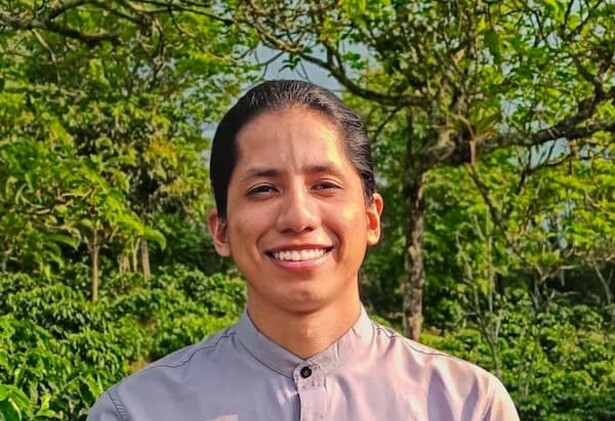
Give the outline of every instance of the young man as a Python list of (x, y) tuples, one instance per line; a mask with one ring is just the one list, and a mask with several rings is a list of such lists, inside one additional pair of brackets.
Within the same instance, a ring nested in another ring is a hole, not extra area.
[(193, 421), (262, 420), (306, 420), (518, 421), (516, 410), (502, 384), (484, 370), (411, 341), (370, 321), (359, 299), (358, 275), (367, 247), (378, 243), (383, 200), (375, 190), (370, 146), (361, 120), (328, 90), (300, 81), (271, 81), (254, 87), (223, 118), (214, 137), (211, 158), (211, 177), (217, 208), (210, 216), (209, 225), (218, 254), (232, 257), (247, 281), (247, 307), (239, 323), (198, 344), (179, 350), (125, 379), (105, 393), (94, 406), (88, 419), (92, 421), (128, 420), (132, 421), (179, 420)]

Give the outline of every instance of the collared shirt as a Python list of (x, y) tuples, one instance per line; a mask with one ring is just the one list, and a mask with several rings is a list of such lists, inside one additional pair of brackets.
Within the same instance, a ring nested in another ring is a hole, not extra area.
[(103, 394), (91, 410), (88, 421), (302, 421), (333, 420), (371, 421), (375, 420), (402, 421), (519, 421), (517, 412), (505, 388), (496, 377), (480, 368), (412, 341), (371, 321), (364, 310), (355, 325), (337, 341), (320, 354), (305, 360), (284, 349), (259, 332), (245, 312), (237, 324), (200, 343), (182, 349), (154, 363), (125, 379)]

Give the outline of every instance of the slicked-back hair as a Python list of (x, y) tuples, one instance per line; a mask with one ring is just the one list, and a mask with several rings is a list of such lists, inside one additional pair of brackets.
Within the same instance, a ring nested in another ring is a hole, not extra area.
[(237, 136), (243, 127), (252, 120), (265, 112), (276, 111), (298, 107), (314, 110), (320, 113), (335, 126), (339, 133), (349, 159), (361, 177), (365, 198), (368, 203), (372, 202), (375, 186), (371, 148), (364, 125), (360, 118), (334, 94), (329, 90), (307, 82), (295, 80), (275, 80), (264, 82), (250, 89), (224, 116), (218, 126), (214, 138), (210, 158), (210, 177), (218, 214), (226, 218), (228, 191), (229, 183), (238, 159), (239, 150), (237, 142)]

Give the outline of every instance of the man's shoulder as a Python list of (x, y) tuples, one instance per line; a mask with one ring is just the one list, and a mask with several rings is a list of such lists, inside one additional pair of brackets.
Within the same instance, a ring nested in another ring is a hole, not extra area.
[[(88, 420), (129, 419), (128, 414), (144, 412), (143, 405), (148, 401), (150, 407), (159, 407), (162, 412), (174, 401), (181, 401), (181, 394), (188, 388), (198, 389), (215, 381), (216, 374), (215, 369), (220, 366), (219, 362), (227, 359), (231, 355), (234, 347), (232, 343), (237, 327), (233, 325), (212, 335), (200, 342), (180, 349), (150, 364), (120, 381), (105, 392), (98, 400), (91, 410)], [(107, 417), (102, 414), (114, 414), (114, 417)], [(145, 415), (135, 419), (148, 419)], [(157, 397), (157, 401), (151, 401), (152, 396)]]
[(377, 340), (387, 345), (385, 358), (393, 363), (404, 367), (403, 371), (408, 378), (414, 390), (423, 390), (428, 399), (438, 402), (446, 401), (463, 406), (473, 406), (485, 416), (496, 405), (500, 405), (503, 401), (507, 411), (512, 411), (515, 415), (505, 419), (517, 419), (509, 396), (501, 382), (496, 376), (484, 369), (474, 364), (405, 337), (399, 333), (375, 323)]

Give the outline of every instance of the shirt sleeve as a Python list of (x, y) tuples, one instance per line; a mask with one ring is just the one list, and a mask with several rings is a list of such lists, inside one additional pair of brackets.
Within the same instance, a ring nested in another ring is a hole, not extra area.
[(514, 404), (509, 394), (502, 383), (497, 378), (493, 383), (493, 389), (492, 398), (483, 418), (484, 421), (520, 421), (520, 419)]
[(118, 400), (113, 399), (109, 391), (108, 391), (101, 395), (91, 409), (85, 421), (129, 421), (129, 418)]

